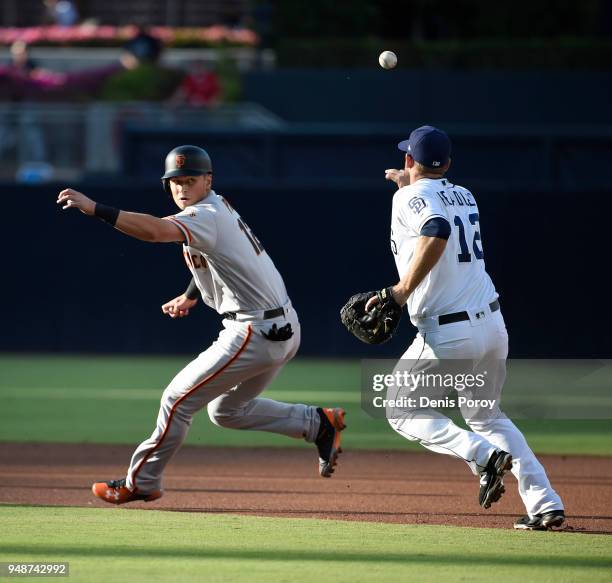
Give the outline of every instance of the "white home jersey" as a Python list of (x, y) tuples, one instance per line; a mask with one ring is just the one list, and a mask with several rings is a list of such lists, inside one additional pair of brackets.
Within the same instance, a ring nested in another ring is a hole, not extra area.
[(282, 307), (289, 301), (283, 279), (259, 241), (238, 214), (224, 198), (211, 191), (205, 199), (173, 216), (166, 218), (178, 226), (186, 237), (183, 248), (186, 261), (204, 301), (221, 314), (227, 312), (247, 312)]
[(497, 297), (493, 283), (485, 270), (483, 249), (480, 231), (478, 208), (472, 194), (465, 188), (452, 184), (446, 179), (433, 179), (425, 178), (398, 190), (393, 199), (391, 234), (391, 244), (400, 278), (405, 274), (412, 258), (420, 232), (424, 224), (433, 217), (442, 217), (451, 224), (451, 233), (445, 250), (438, 262), (418, 286), (408, 299), (407, 306), (411, 319), (434, 316), (466, 310), (484, 308)]

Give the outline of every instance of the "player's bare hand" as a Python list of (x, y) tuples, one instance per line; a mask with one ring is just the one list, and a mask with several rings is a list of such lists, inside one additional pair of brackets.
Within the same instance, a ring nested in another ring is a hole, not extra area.
[(408, 174), (406, 174), (404, 170), (392, 169), (385, 169), (385, 179), (395, 182), (399, 189), (410, 184), (410, 178)]
[(60, 192), (56, 202), (61, 205), (64, 210), (72, 208), (78, 209), (86, 215), (94, 215), (96, 202), (84, 195), (84, 194), (72, 189), (65, 189)]
[(162, 313), (169, 315), (172, 319), (181, 318), (189, 315), (190, 311), (197, 303), (198, 299), (190, 299), (185, 295), (183, 294), (162, 305)]
[(370, 311), (373, 307), (379, 303), (379, 298), (375, 295), (374, 295), (366, 302), (365, 309), (366, 312)]

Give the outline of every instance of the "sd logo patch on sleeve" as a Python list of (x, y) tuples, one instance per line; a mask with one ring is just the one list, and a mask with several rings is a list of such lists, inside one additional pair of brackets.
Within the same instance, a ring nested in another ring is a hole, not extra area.
[(409, 200), (408, 205), (411, 210), (416, 214), (420, 214), (420, 213), (427, 205), (425, 201), (422, 197), (416, 196)]

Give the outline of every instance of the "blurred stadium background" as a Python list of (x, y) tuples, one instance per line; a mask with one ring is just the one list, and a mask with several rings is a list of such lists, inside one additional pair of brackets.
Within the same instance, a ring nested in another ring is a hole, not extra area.
[[(215, 168), (214, 187), (236, 206), (279, 266), (304, 325), (300, 359), (287, 368), (267, 393), (273, 398), (345, 406), (353, 419), (346, 444), (353, 447), (411, 447), (360, 411), (358, 358), (398, 357), (413, 335), (406, 317), (400, 334), (385, 346), (367, 348), (347, 333), (340, 323), (338, 310), (351, 293), (391, 283), (397, 277), (388, 242), (392, 185), (383, 180), (383, 169), (404, 164), (395, 144), (420, 124), (430, 123), (446, 128), (455, 143), (450, 178), (472, 189), (479, 200), (487, 265), (500, 293), (514, 358), (607, 358), (610, 354), (610, 317), (607, 269), (610, 244), (606, 221), (612, 214), (612, 10), (605, 0), (493, 3), (474, 1), (310, 0), (307, 11), (298, 0), (4, 0), (0, 5), (0, 184), (3, 194), (2, 260), (4, 277), (0, 297), (4, 309), (0, 339), (0, 440), (137, 442), (149, 431), (161, 390), (183, 363), (208, 346), (219, 330), (219, 316), (204, 308), (177, 322), (161, 316), (160, 305), (182, 291), (190, 278), (176, 246), (153, 246), (124, 237), (99, 222), (57, 209), (56, 192), (69, 185), (109, 204), (164, 216), (174, 209), (159, 185), (165, 153), (180, 143), (198, 143), (210, 152)], [(607, 420), (586, 420), (577, 415), (574, 421), (520, 421), (536, 451), (554, 453), (610, 453), (612, 434)], [(203, 421), (192, 428), (189, 443), (288, 445), (273, 435), (223, 431)], [(395, 50), (400, 60), (396, 70), (383, 71), (376, 61), (381, 50)], [(535, 365), (518, 365), (523, 374), (552, 376)]]
[[(163, 319), (159, 306), (182, 290), (189, 278), (176, 247), (145, 245), (110, 231), (105, 225), (55, 208), (56, 191), (70, 185), (112, 205), (163, 215), (172, 211), (159, 183), (165, 153), (179, 143), (198, 143), (211, 153), (215, 170), (214, 187), (238, 207), (280, 268), (303, 323), (302, 355), (321, 357), (396, 356), (410, 339), (409, 323), (390, 344), (374, 349), (362, 346), (341, 327), (337, 312), (350, 293), (391, 283), (396, 275), (387, 239), (392, 186), (383, 179), (383, 169), (403, 164), (395, 143), (426, 122), (446, 128), (455, 143), (450, 178), (474, 190), (481, 208), (487, 266), (499, 289), (514, 357), (592, 358), (609, 356), (608, 229), (600, 220), (611, 216), (612, 150), (612, 8), (603, 0), (495, 3), (438, 0), (309, 2), (237, 0), (2, 0), (0, 11), (0, 175), (4, 203), (2, 303), (5, 307), (0, 349), (5, 352), (160, 354), (195, 353), (216, 337), (218, 317), (205, 309), (179, 322)], [(385, 48), (397, 52), (400, 65), (390, 72), (378, 68), (377, 55)]]

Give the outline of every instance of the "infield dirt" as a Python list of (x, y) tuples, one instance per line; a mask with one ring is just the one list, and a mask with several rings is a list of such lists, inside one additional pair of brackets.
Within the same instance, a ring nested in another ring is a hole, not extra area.
[[(446, 456), (425, 453), (354, 451), (342, 454), (337, 471), (330, 480), (318, 477), (316, 449), (226, 448), (185, 446), (166, 469), (164, 497), (152, 503), (135, 502), (123, 507), (187, 512), (225, 513), (401, 523), (415, 523), (498, 528), (511, 528), (515, 519), (524, 513), (514, 477), (510, 475), (505, 479), (506, 495), (487, 512), (477, 504), (478, 482), (464, 463)], [(0, 504), (15, 504), (112, 507), (92, 497), (91, 482), (123, 477), (133, 450), (132, 446), (17, 443), (0, 443)], [(564, 500), (568, 518), (566, 530), (573, 532), (612, 534), (612, 457), (540, 456), (552, 483)]]

